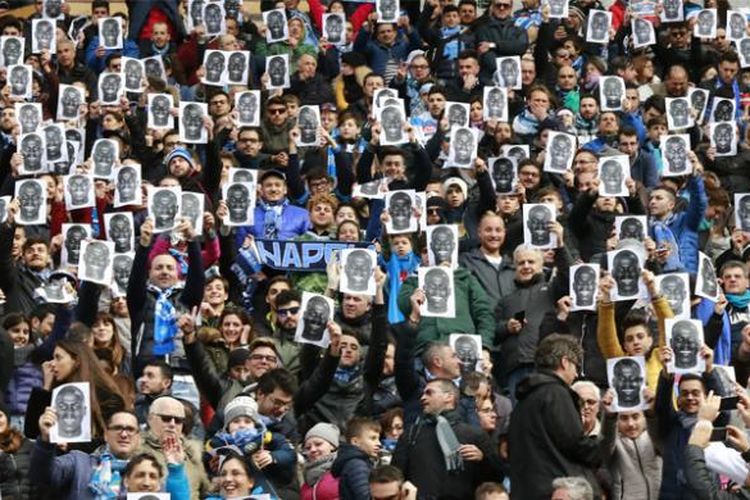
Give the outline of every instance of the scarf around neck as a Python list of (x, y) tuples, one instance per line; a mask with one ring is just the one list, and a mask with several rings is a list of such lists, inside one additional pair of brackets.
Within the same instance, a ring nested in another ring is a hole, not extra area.
[(263, 200), (259, 200), (259, 204), (264, 212), (263, 230), (264, 238), (269, 239), (278, 239), (282, 225), (282, 216), (284, 208), (290, 203), (285, 197), (284, 200), (278, 203), (270, 204)]
[(153, 337), (154, 341), (153, 352), (154, 355), (162, 355), (171, 354), (175, 348), (174, 340), (177, 334), (177, 312), (175, 307), (170, 298), (177, 286), (174, 286), (163, 290), (150, 283), (147, 289), (153, 293), (157, 294), (157, 298), (154, 311), (154, 324)]
[(743, 294), (725, 294), (728, 302), (735, 308), (739, 309), (743, 309), (747, 308), (750, 303), (750, 290), (746, 290)]
[(337, 456), (336, 451), (324, 457), (322, 457), (312, 462), (306, 462), (304, 465), (303, 474), (305, 483), (309, 486), (313, 486), (321, 479), (324, 474), (330, 470)]

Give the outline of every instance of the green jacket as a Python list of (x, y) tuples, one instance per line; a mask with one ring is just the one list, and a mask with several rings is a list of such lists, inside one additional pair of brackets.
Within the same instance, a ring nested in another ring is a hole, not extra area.
[[(451, 333), (477, 334), (481, 336), (484, 345), (489, 347), (493, 346), (495, 321), (488, 296), (476, 278), (467, 270), (463, 268), (456, 268), (454, 272), (455, 304), (456, 318), (444, 318), (426, 317), (421, 319), (417, 341), (416, 350), (419, 354), (429, 342), (436, 341), (448, 342)], [(410, 297), (418, 284), (416, 276), (407, 279), (403, 284), (399, 293), (398, 301), (399, 307), (405, 316), (409, 315), (411, 311)]]

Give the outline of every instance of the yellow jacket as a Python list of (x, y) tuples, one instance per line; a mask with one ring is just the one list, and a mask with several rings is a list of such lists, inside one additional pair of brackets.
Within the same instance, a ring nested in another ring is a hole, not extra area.
[[(627, 355), (623, 350), (618, 339), (615, 321), (615, 308), (613, 302), (605, 303), (599, 303), (598, 310), (597, 341), (602, 356), (606, 359), (625, 356)], [(659, 374), (662, 368), (662, 364), (659, 358), (659, 348), (666, 344), (665, 333), (665, 319), (675, 317), (666, 297), (658, 296), (651, 301), (657, 317), (659, 334), (657, 343), (652, 349), (650, 354), (646, 360), (647, 382), (647, 387), (655, 393), (657, 386)]]

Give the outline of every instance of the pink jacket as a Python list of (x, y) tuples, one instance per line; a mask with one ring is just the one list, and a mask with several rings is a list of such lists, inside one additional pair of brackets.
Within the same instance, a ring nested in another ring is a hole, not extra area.
[(333, 477), (332, 473), (328, 470), (314, 486), (303, 484), (300, 493), (300, 500), (339, 500), (339, 480)]

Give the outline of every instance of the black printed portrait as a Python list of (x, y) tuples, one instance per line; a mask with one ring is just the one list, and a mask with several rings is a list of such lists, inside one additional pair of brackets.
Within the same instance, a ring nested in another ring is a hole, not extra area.
[(622, 183), (624, 180), (624, 175), (620, 163), (614, 160), (607, 160), (602, 163), (600, 178), (603, 189), (603, 195), (614, 195), (620, 192), (622, 187)]
[(454, 151), (454, 163), (459, 166), (467, 167), (471, 166), (473, 154), (476, 148), (475, 137), (471, 130), (466, 128), (462, 128), (455, 131), (451, 145), (451, 147)]
[(317, 144), (317, 134), (319, 125), (317, 116), (313, 108), (306, 106), (299, 109), (298, 121), (298, 125), (300, 132), (300, 140), (301, 144)]
[(245, 54), (239, 52), (234, 52), (229, 55), (227, 62), (227, 74), (229, 82), (242, 84), (247, 82), (242, 81), (245, 69), (248, 65)]
[(63, 439), (70, 439), (79, 437), (85, 433), (82, 426), (86, 415), (89, 410), (86, 405), (86, 398), (80, 388), (73, 386), (61, 388), (54, 402), (54, 407), (56, 411), (58, 422), (58, 436)]
[(736, 210), (737, 214), (738, 226), (743, 232), (750, 232), (750, 194), (746, 194), (739, 197), (736, 203)]
[(716, 24), (716, 19), (713, 11), (707, 9), (699, 12), (697, 18), (697, 25), (696, 27), (698, 36), (701, 37), (707, 37), (705, 38), (713, 37)]
[(44, 167), (43, 160), (45, 150), (42, 138), (39, 134), (31, 133), (22, 137), (20, 143), (20, 151), (23, 156), (23, 168), (25, 172), (32, 173), (37, 173), (42, 172)]
[(608, 78), (604, 79), (602, 92), (605, 100), (605, 107), (608, 109), (620, 109), (622, 106), (622, 99), (624, 95), (624, 89), (621, 80), (615, 77), (616, 78)]
[(287, 71), (287, 66), (285, 58), (281, 56), (270, 57), (268, 63), (268, 72), (272, 88), (273, 87), (283, 87), (285, 83)]
[(44, 286), (44, 294), (48, 302), (60, 302), (64, 300), (64, 288), (65, 280), (62, 279), (58, 280), (50, 280), (48, 284)]
[(505, 116), (505, 111), (506, 101), (505, 95), (501, 89), (492, 87), (488, 90), (484, 105), (485, 109), (485, 116), (489, 119), (503, 119)]
[(51, 163), (62, 161), (64, 161), (66, 156), (67, 150), (63, 150), (64, 137), (62, 129), (57, 125), (48, 125), (43, 130), (45, 136), (46, 156), (47, 161)]
[(94, 166), (94, 175), (97, 177), (111, 178), (116, 159), (116, 148), (115, 143), (111, 140), (100, 140), (95, 143), (92, 153), (92, 157)]
[(204, 6), (203, 17), (204, 24), (206, 29), (206, 33), (211, 34), (218, 34), (222, 32), (222, 23), (224, 16), (223, 8), (217, 3), (210, 3)]
[(79, 263), (81, 242), (88, 236), (86, 231), (81, 225), (73, 225), (68, 228), (64, 238), (64, 245), (66, 250), (68, 266), (69, 265), (77, 266)]
[(154, 224), (157, 231), (171, 230), (175, 225), (176, 218), (178, 211), (178, 202), (177, 195), (174, 191), (164, 190), (160, 190), (155, 192), (152, 198), (152, 211), (155, 219)]
[(61, 100), (62, 107), (61, 118), (68, 120), (78, 119), (79, 111), (82, 104), (82, 96), (79, 90), (70, 86), (66, 86), (62, 92), (60, 100)]
[(234, 171), (234, 174), (232, 178), (232, 182), (242, 183), (246, 183), (255, 184), (255, 180), (250, 169), (239, 168)]
[(641, 390), (644, 379), (644, 375), (641, 371), (641, 367), (635, 359), (624, 358), (616, 362), (613, 368), (613, 387), (617, 395), (617, 403), (620, 408), (633, 408), (640, 405), (641, 401)]
[(679, 316), (683, 314), (684, 310), (684, 301), (688, 293), (685, 286), (685, 282), (678, 276), (674, 275), (670, 275), (664, 277), (660, 282), (660, 292), (667, 300), (675, 316)]
[(468, 335), (462, 335), (455, 339), (454, 350), (458, 358), (462, 363), (461, 370), (464, 375), (475, 371), (477, 362), (479, 360), (480, 352), (480, 348), (474, 338)]
[(144, 61), (144, 69), (145, 73), (148, 78), (153, 78), (158, 80), (162, 80), (164, 75), (163, 67), (161, 61), (157, 58), (149, 58)]
[(398, 5), (396, 0), (377, 0), (377, 8), (380, 15), (380, 20), (385, 21), (395, 21), (397, 17), (397, 13)]
[(214, 51), (207, 54), (205, 65), (205, 81), (220, 84), (226, 61), (226, 58), (223, 52), (218, 51)]
[(120, 255), (115, 255), (113, 259), (113, 279), (120, 293), (126, 293), (128, 283), (132, 268), (133, 260), (129, 255), (122, 254)]
[(8, 205), (7, 198), (8, 197), (0, 197), (0, 223), (4, 223), (6, 221), (8, 214), (7, 203)]
[(367, 292), (370, 279), (373, 273), (373, 264), (369, 254), (366, 250), (360, 249), (355, 249), (349, 253), (343, 267), (343, 271), (347, 278), (348, 287), (351, 292), (359, 293), (363, 293)]
[(701, 278), (702, 284), (701, 289), (704, 295), (711, 296), (716, 296), (718, 292), (715, 270), (711, 261), (707, 256), (701, 256)]
[(645, 20), (637, 17), (634, 21), (634, 26), (635, 40), (640, 44), (646, 43), (651, 40), (651, 36), (652, 30), (651, 23)]
[(491, 175), (494, 182), (496, 193), (508, 193), (513, 191), (513, 181), (515, 177), (515, 170), (513, 162), (507, 158), (497, 158), (492, 167)]
[(666, 139), (665, 146), (664, 155), (667, 161), (669, 171), (673, 173), (687, 173), (687, 147), (684, 141), (681, 137), (674, 136)]
[(435, 259), (435, 265), (439, 265), (445, 263), (451, 263), (453, 259), (453, 255), (456, 244), (454, 241), (453, 233), (449, 227), (441, 226), (432, 230), (429, 243), (429, 247)]
[(101, 93), (100, 100), (105, 103), (116, 103), (118, 100), (120, 87), (122, 80), (120, 74), (110, 73), (108, 74), (102, 74), (100, 78), (100, 83), (99, 88)]
[(381, 113), (382, 126), (386, 141), (389, 143), (395, 143), (400, 142), (403, 138), (403, 131), (404, 119), (400, 108), (396, 106), (386, 106)]
[(573, 153), (573, 143), (571, 137), (567, 135), (557, 134), (551, 140), (549, 147), (550, 156), (549, 165), (550, 169), (556, 171), (562, 171), (567, 170), (569, 162)]
[(241, 123), (252, 123), (257, 121), (258, 101), (257, 95), (251, 92), (244, 92), (239, 97), (237, 103), (237, 107), (239, 115), (239, 119)]
[(107, 18), (101, 21), (101, 31), (103, 46), (106, 48), (118, 48), (121, 44), (121, 27), (119, 18)]
[(507, 149), (506, 156), (517, 166), (522, 160), (527, 158), (527, 154), (525, 149), (521, 146), (512, 146)]
[(35, 24), (35, 30), (34, 34), (37, 51), (48, 50), (52, 49), (54, 34), (55, 36), (55, 30), (53, 22), (48, 20), (42, 19)]
[(150, 110), (152, 115), (153, 125), (156, 127), (165, 128), (170, 126), (171, 120), (171, 102), (168, 96), (162, 95), (157, 95), (153, 97)]
[(197, 104), (191, 103), (184, 106), (183, 114), (181, 124), (183, 128), (185, 139), (191, 141), (200, 141), (203, 125), (203, 109)]
[(21, 185), (18, 189), (18, 199), (20, 207), (20, 216), (21, 222), (29, 222), (41, 219), (42, 204), (44, 195), (42, 185), (34, 180), (29, 180), (25, 181), (21, 181)]
[(229, 214), (229, 221), (232, 223), (243, 223), (247, 221), (248, 217), (251, 195), (247, 187), (241, 184), (233, 184), (227, 188), (226, 198)]
[(594, 41), (606, 41), (609, 37), (608, 33), (609, 27), (609, 19), (606, 13), (601, 11), (591, 11), (590, 14), (592, 17), (590, 23), (590, 35), (587, 39)]
[(744, 16), (741, 12), (732, 12), (729, 16), (728, 23), (729, 29), (727, 34), (727, 38), (734, 40), (738, 40), (743, 38), (746, 34), (746, 20)]
[(189, 13), (191, 21), (193, 26), (198, 26), (196, 25), (202, 24), (203, 18), (203, 9), (205, 1), (203, 0), (193, 0), (190, 6)]
[(573, 292), (575, 293), (576, 305), (580, 307), (589, 307), (594, 305), (596, 289), (596, 272), (594, 268), (586, 266), (582, 266), (577, 268), (573, 275)]
[(334, 44), (339, 44), (344, 42), (343, 36), (344, 24), (341, 16), (335, 15), (330, 15), (326, 17), (324, 28), (325, 33), (329, 43)]
[(98, 282), (104, 281), (107, 269), (110, 264), (110, 251), (108, 246), (102, 241), (95, 240), (89, 242), (81, 256), (85, 265), (85, 272), (82, 278)]
[(733, 123), (723, 122), (715, 125), (713, 132), (713, 140), (717, 156), (718, 155), (724, 155), (731, 154), (733, 149), (734, 129)]
[(467, 110), (464, 106), (458, 105), (450, 105), (448, 108), (448, 120), (450, 127), (463, 126), (468, 126), (469, 119), (469, 115)]
[(135, 167), (129, 166), (124, 166), (117, 171), (115, 187), (117, 191), (120, 203), (123, 204), (136, 203), (140, 192), (138, 179), (139, 177)]
[(2, 57), (5, 66), (10, 66), (22, 63), (23, 46), (19, 38), (7, 38), (3, 46)]
[(733, 101), (729, 99), (721, 99), (716, 102), (713, 115), (713, 121), (716, 122), (732, 121), (734, 118), (734, 108)]
[(679, 129), (684, 128), (689, 126), (689, 113), (688, 102), (684, 99), (674, 99), (669, 102), (669, 107), (668, 112), (674, 128)]
[(515, 88), (519, 86), (520, 70), (517, 59), (512, 58), (501, 59), (499, 71), (499, 79), (502, 86), (509, 88)]
[(127, 59), (124, 64), (125, 82), (126, 88), (130, 91), (141, 91), (141, 84), (144, 77), (144, 71), (143, 67), (139, 61), (134, 59)]
[(181, 216), (186, 218), (190, 221), (193, 228), (199, 230), (202, 225), (202, 219), (201, 202), (199, 197), (200, 195), (196, 193), (182, 192)]
[(619, 240), (628, 239), (634, 239), (639, 241), (643, 241), (645, 237), (645, 229), (641, 220), (635, 217), (630, 217), (623, 220), (620, 226), (620, 232), (618, 236)]
[(115, 253), (127, 253), (135, 250), (133, 247), (133, 230), (130, 218), (124, 214), (113, 214), (109, 219), (108, 233), (109, 239), (115, 243)]
[(270, 40), (275, 41), (281, 40), (285, 38), (285, 30), (286, 20), (284, 15), (281, 11), (275, 10), (267, 15), (266, 21)]
[(11, 92), (11, 96), (22, 97), (27, 95), (28, 87), (30, 83), (30, 73), (26, 67), (22, 65), (16, 65), (11, 68), (9, 73), (8, 80), (10, 82)]
[(55, 19), (62, 16), (62, 8), (63, 0), (44, 0), (44, 13), (45, 17)]
[(698, 364), (698, 356), (701, 345), (700, 334), (695, 324), (687, 320), (679, 320), (674, 323), (672, 330), (672, 335), (670, 341), (670, 346), (674, 354), (674, 364), (676, 368), (683, 369), (688, 369), (694, 367)]
[(90, 199), (92, 184), (91, 178), (85, 175), (75, 174), (68, 177), (67, 188), (71, 207), (68, 208), (88, 206), (92, 202), (94, 201)]
[(641, 274), (641, 269), (639, 260), (635, 252), (628, 250), (623, 250), (615, 255), (611, 272), (617, 286), (617, 292), (622, 297), (634, 297), (638, 295), (639, 291), (639, 278)]
[(447, 312), (449, 307), (448, 302), (453, 293), (450, 286), (450, 279), (448, 275), (448, 270), (441, 268), (431, 268), (425, 273), (424, 280), (424, 290), (426, 301), (426, 308), (429, 313), (436, 314), (443, 314)]
[(743, 38), (739, 43), (739, 52), (746, 65), (750, 60), (750, 38)]
[(324, 334), (331, 314), (331, 310), (329, 304), (323, 297), (318, 296), (314, 296), (309, 299), (303, 315), (304, 327), (302, 333), (302, 337), (307, 340), (316, 342), (322, 339)]
[(51, 170), (56, 175), (67, 175), (70, 171), (71, 167), (76, 163), (77, 159), (79, 145), (71, 141), (66, 140), (64, 147), (67, 153), (65, 156), (66, 159), (62, 161), (54, 163)]
[(550, 9), (550, 14), (549, 14), (551, 18), (559, 18), (564, 16), (565, 12), (565, 5), (567, 4), (567, 0), (548, 0), (548, 4)]
[(235, 19), (239, 19), (242, 0), (225, 0), (225, 9), (227, 18)]
[(531, 244), (535, 246), (545, 246), (551, 244), (551, 232), (549, 227), (553, 219), (552, 213), (547, 206), (538, 205), (530, 208), (528, 214), (527, 226), (531, 237)]
[(404, 231), (409, 229), (412, 216), (412, 199), (407, 193), (401, 192), (395, 192), (390, 198), (390, 202), (388, 208), (389, 215), (392, 222), (392, 227), (394, 231)]
[(682, 0), (663, 0), (662, 5), (663, 7), (662, 16), (665, 21), (674, 21), (682, 19)]

